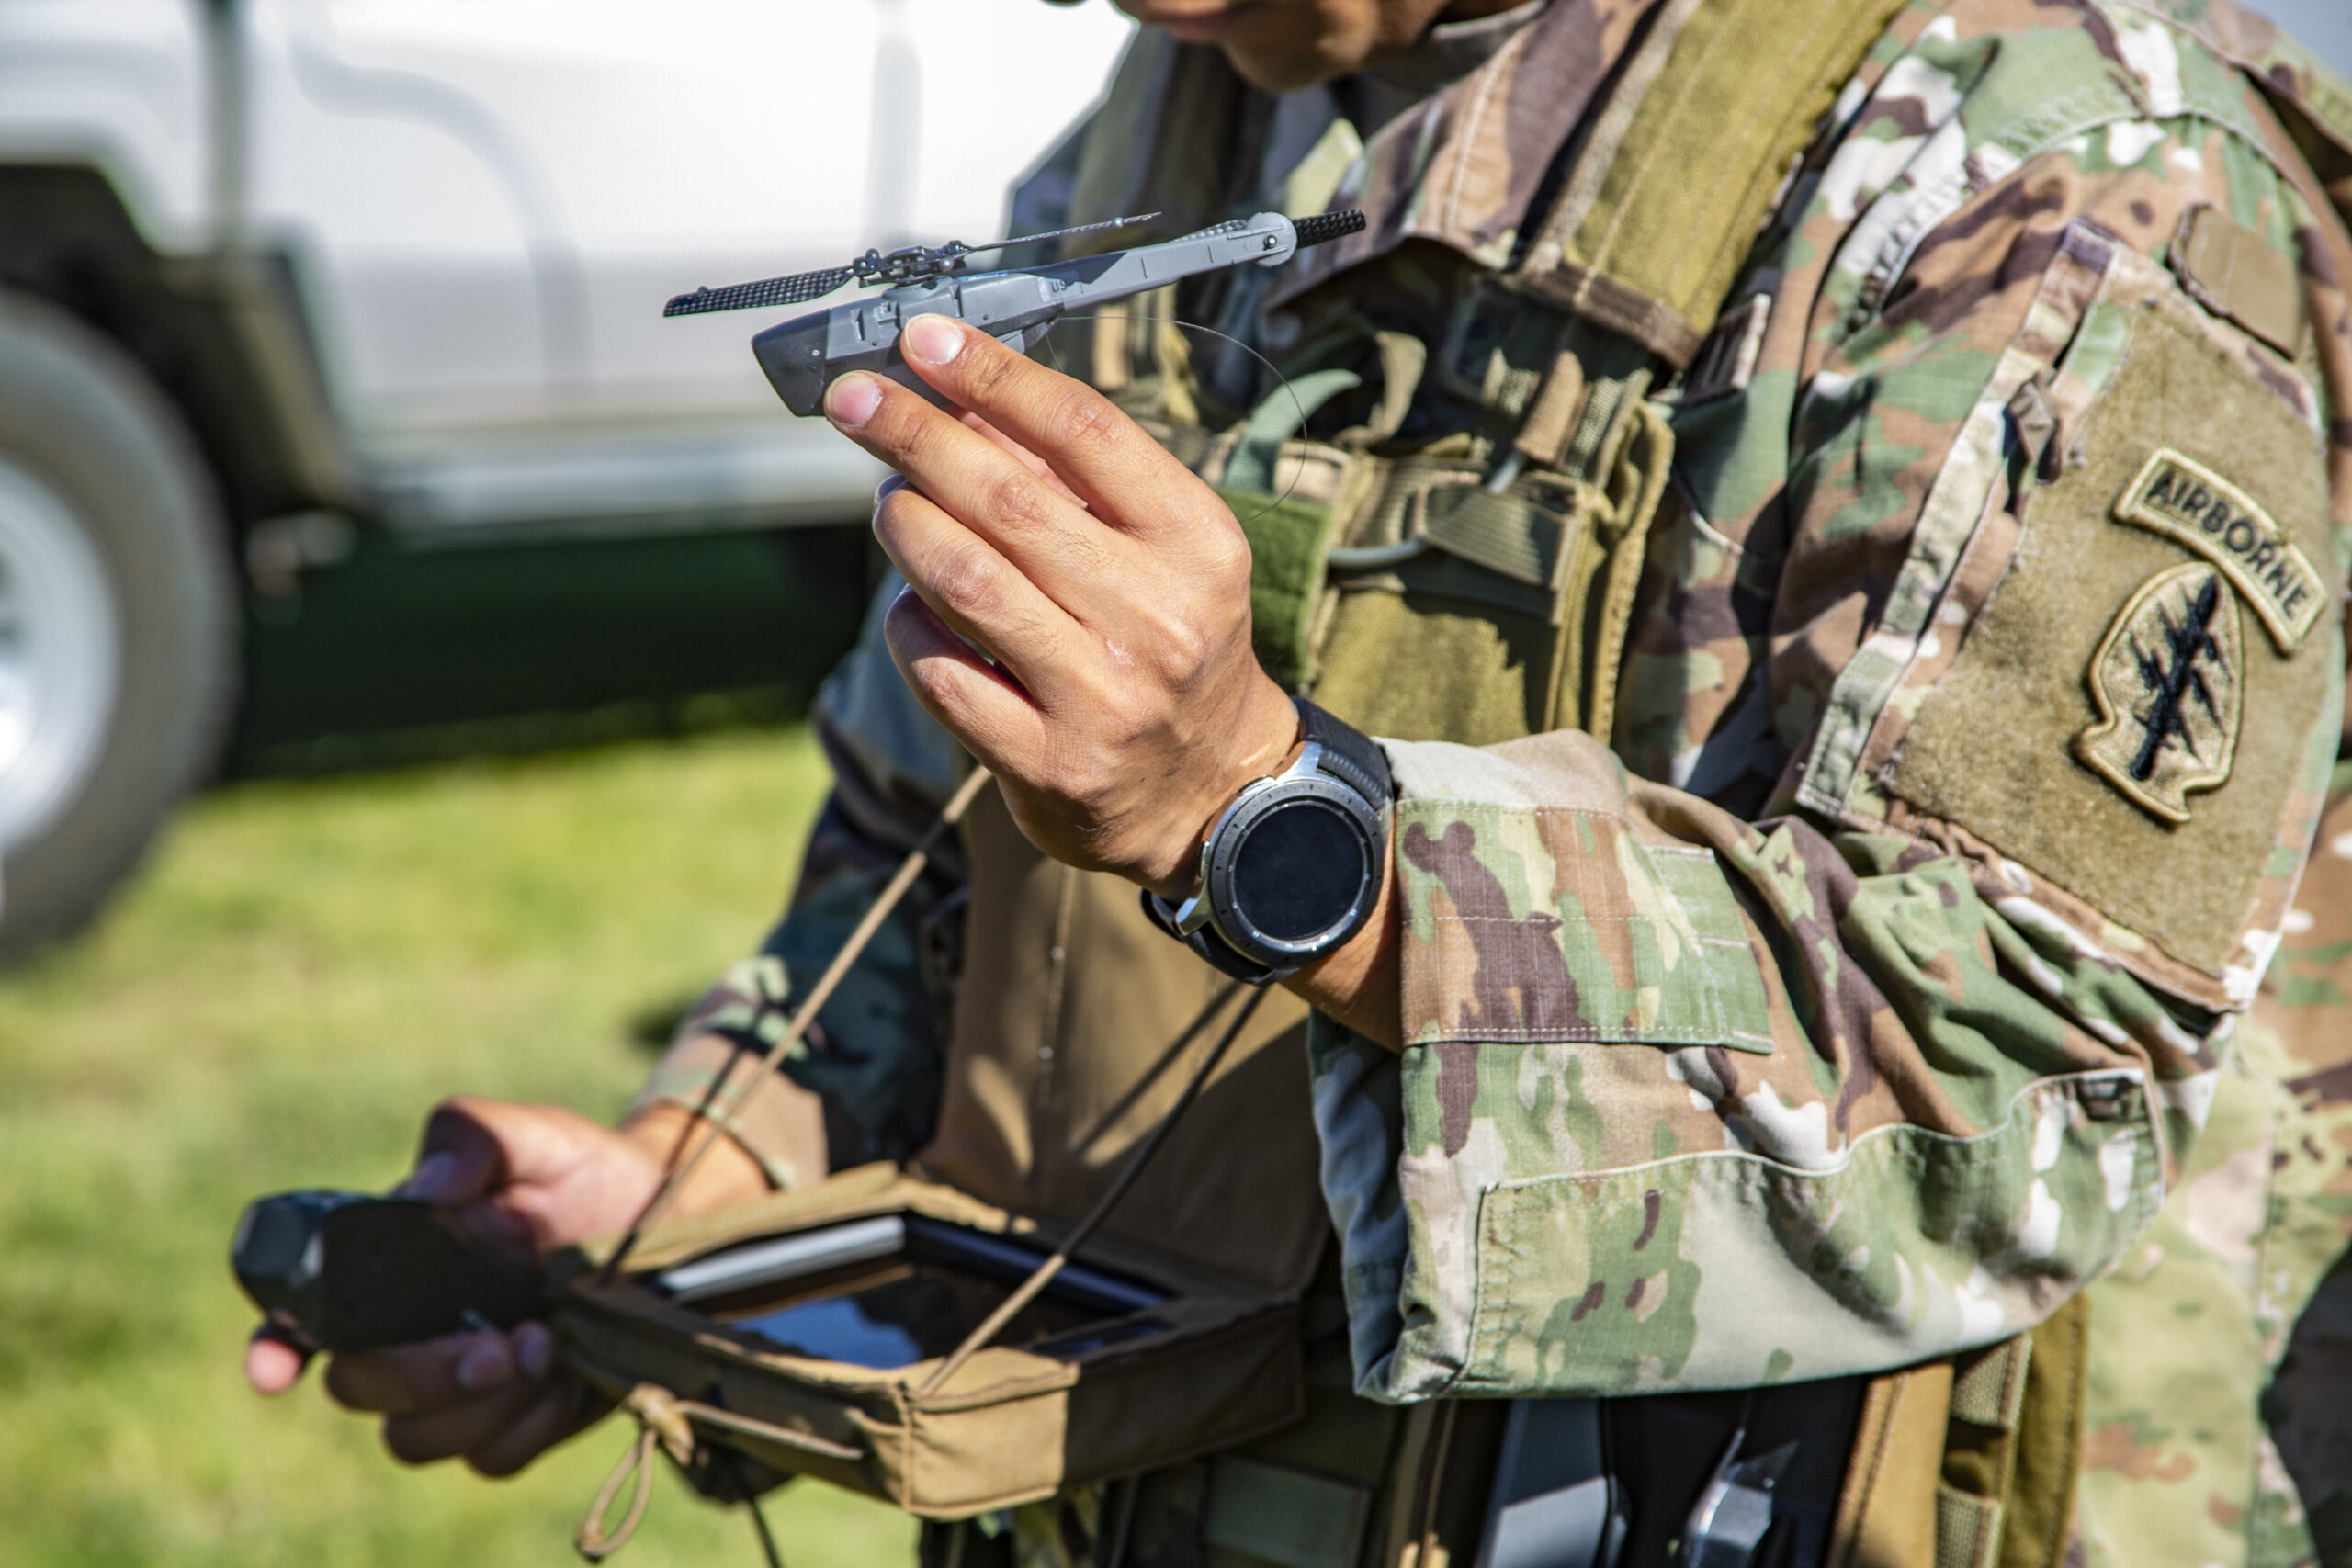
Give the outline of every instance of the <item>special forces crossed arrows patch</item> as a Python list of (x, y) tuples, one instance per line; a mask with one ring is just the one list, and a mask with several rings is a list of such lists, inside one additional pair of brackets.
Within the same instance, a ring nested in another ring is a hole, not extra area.
[(2088, 683), (2103, 718), (2076, 738), (2078, 756), (2138, 805), (2170, 823), (2187, 822), (2188, 792), (2215, 787), (2229, 777), (2242, 708), (2243, 642), (2236, 603), (2215, 566), (2194, 561), (2159, 572), (2128, 601), (2092, 659)]
[(2115, 506), (2115, 516), (2183, 545), (2205, 559), (2160, 570), (2125, 604), (2094, 656), (2086, 678), (2102, 719), (2076, 738), (2076, 754), (2136, 804), (2169, 823), (2186, 823), (2189, 793), (2219, 786), (2231, 772), (2243, 704), (2245, 656), (2235, 590), (2244, 594), (2282, 654), (2290, 654), (2319, 619), (2326, 601), (2322, 575), (2258, 503), (2211, 470), (2165, 447), (2150, 457)]

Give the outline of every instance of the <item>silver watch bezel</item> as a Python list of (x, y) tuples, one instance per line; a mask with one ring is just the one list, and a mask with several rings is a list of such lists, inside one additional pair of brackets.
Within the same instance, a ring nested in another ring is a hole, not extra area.
[[(1254, 962), (1287, 972), (1335, 950), (1360, 931), (1375, 905), (1385, 869), (1388, 814), (1348, 784), (1321, 771), (1323, 746), (1310, 740), (1287, 770), (1245, 784), (1212, 824), (1203, 841), (1197, 865), (1198, 887), (1171, 912), (1175, 931), (1184, 939), (1209, 928), (1230, 947)], [(1269, 937), (1248, 927), (1232, 902), (1230, 888), (1235, 863), (1257, 824), (1273, 812), (1306, 800), (1328, 804), (1355, 829), (1364, 854), (1364, 868), (1356, 897), (1342, 919), (1306, 939), (1293, 942)]]

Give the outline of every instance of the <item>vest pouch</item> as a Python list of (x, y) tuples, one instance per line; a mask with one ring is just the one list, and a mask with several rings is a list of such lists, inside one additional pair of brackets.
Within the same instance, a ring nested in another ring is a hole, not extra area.
[(1378, 470), (1335, 531), (1341, 543), (1325, 558), (1330, 603), (1322, 614), (1315, 652), (1315, 700), (1369, 734), (1484, 745), (1565, 728), (1607, 736), (1648, 535), (1665, 492), (1673, 446), (1671, 428), (1647, 400), (1629, 399), (1591, 479), (1552, 468), (1522, 470), (1498, 492), (1485, 470), (1431, 457), (1370, 460)]
[(2059, 1568), (2071, 1560), (2075, 1495), (2084, 1462), (2090, 1301), (2079, 1292), (2035, 1328), (2010, 1340), (1873, 1377), (1867, 1387), (1826, 1561), (1828, 1568)]
[(1050, 1252), (1060, 1234), (893, 1167), (875, 1164), (751, 1204), (648, 1232), (619, 1279), (603, 1283), (594, 1249), (574, 1249), (554, 1260), (555, 1325), (563, 1360), (599, 1391), (637, 1413), (691, 1476), (703, 1477), (715, 1450), (730, 1450), (773, 1471), (814, 1476), (935, 1520), (966, 1517), (1228, 1447), (1294, 1421), (1305, 1407), (1298, 1296), (1244, 1286), (1110, 1240), (1088, 1243), (1046, 1292), (936, 1391), (927, 1386), (955, 1346)]

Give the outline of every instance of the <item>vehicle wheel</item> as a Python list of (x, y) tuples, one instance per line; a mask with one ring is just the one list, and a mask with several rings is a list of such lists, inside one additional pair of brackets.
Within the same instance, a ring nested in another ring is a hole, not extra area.
[(211, 767), (235, 688), (236, 601), (224, 530), (211, 478), (176, 412), (128, 354), (71, 316), (37, 299), (0, 292), (0, 956), (73, 931), (136, 863), (164, 815)]

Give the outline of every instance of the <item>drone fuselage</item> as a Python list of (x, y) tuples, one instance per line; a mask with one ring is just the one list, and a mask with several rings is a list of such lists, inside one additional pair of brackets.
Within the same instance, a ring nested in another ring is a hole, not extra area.
[(950, 273), (892, 287), (871, 298), (844, 303), (771, 328), (753, 338), (753, 352), (784, 402), (797, 416), (819, 414), (826, 388), (839, 376), (862, 369), (900, 382), (944, 408), (948, 403), (908, 367), (899, 345), (903, 324), (918, 314), (939, 313), (964, 321), (1023, 353), (1035, 345), (1061, 316), (1142, 292), (1179, 279), (1248, 262), (1273, 267), (1288, 261), (1299, 246), (1299, 232), (1290, 219), (1271, 211), (1165, 243), (1024, 269), (980, 273)]

